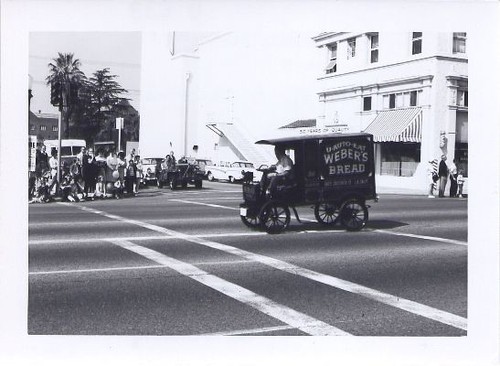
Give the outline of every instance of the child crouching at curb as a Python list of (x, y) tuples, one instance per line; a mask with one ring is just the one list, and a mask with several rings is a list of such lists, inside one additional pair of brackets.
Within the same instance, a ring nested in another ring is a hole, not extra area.
[(104, 198), (105, 196), (105, 192), (104, 177), (101, 175), (99, 175), (97, 180), (96, 187), (94, 195), (94, 198)]
[(77, 189), (76, 189), (74, 180), (69, 175), (65, 175), (60, 185), (60, 187), (62, 194), (62, 201), (64, 202), (68, 201), (73, 202), (79, 202), (80, 200), (77, 194)]

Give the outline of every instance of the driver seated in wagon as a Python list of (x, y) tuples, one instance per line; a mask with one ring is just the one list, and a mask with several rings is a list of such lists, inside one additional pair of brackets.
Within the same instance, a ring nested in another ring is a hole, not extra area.
[(285, 148), (281, 146), (275, 146), (275, 154), (278, 160), (274, 167), (274, 172), (268, 174), (269, 183), (267, 189), (266, 194), (274, 194), (278, 185), (291, 186), (294, 182), (294, 164), (292, 160), (285, 152)]

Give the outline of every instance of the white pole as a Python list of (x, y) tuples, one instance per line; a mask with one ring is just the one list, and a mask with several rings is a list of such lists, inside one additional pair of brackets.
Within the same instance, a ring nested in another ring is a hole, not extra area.
[(190, 74), (189, 72), (185, 74), (185, 93), (184, 114), (184, 156), (188, 156), (188, 101), (189, 91), (188, 87), (189, 83)]
[(59, 191), (59, 187), (61, 180), (61, 168), (62, 170), (61, 163), (61, 136), (62, 116), (62, 110), (63, 109), (59, 108), (58, 123), (58, 148), (57, 152), (58, 164), (57, 177), (57, 181), (58, 185), (57, 188)]
[(122, 128), (121, 123), (121, 119), (120, 122), (120, 127), (118, 131), (118, 152), (121, 151), (121, 130)]

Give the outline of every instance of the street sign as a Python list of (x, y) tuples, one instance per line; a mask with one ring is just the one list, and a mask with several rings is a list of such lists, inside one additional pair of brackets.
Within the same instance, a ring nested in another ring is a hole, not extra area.
[(34, 172), (36, 168), (36, 154), (37, 140), (37, 136), (35, 135), (29, 135), (29, 146), (30, 150), (29, 155), (29, 171)]
[(124, 119), (125, 118), (116, 118), (116, 129), (123, 129)]

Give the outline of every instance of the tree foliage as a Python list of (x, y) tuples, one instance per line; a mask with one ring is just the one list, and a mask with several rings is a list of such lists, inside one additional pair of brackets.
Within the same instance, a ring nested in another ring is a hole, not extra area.
[(116, 140), (115, 119), (122, 116), (126, 122), (123, 131), (123, 141), (132, 140), (137, 141), (139, 132), (139, 116), (123, 95), (129, 92), (116, 81), (118, 76), (111, 73), (109, 68), (97, 69), (89, 79), (80, 69), (81, 65), (79, 60), (74, 58), (73, 54), (59, 54), (58, 58), (53, 59), (53, 62), (48, 65), (50, 74), (46, 79), (47, 85), (51, 86), (52, 91), (51, 102), (55, 105), (60, 106), (62, 111), (64, 124), (64, 138), (84, 138), (89, 145), (95, 141)]
[(81, 84), (85, 79), (85, 75), (80, 69), (81, 64), (79, 59), (73, 59), (74, 55), (71, 53), (58, 53), (58, 57), (53, 59), (53, 62), (48, 64), (50, 74), (46, 79), (47, 84), (51, 87), (52, 93), (51, 97), (52, 103), (57, 105), (62, 112), (62, 120), (65, 126), (65, 138), (69, 137), (69, 127), (70, 119), (75, 107), (75, 96)]

